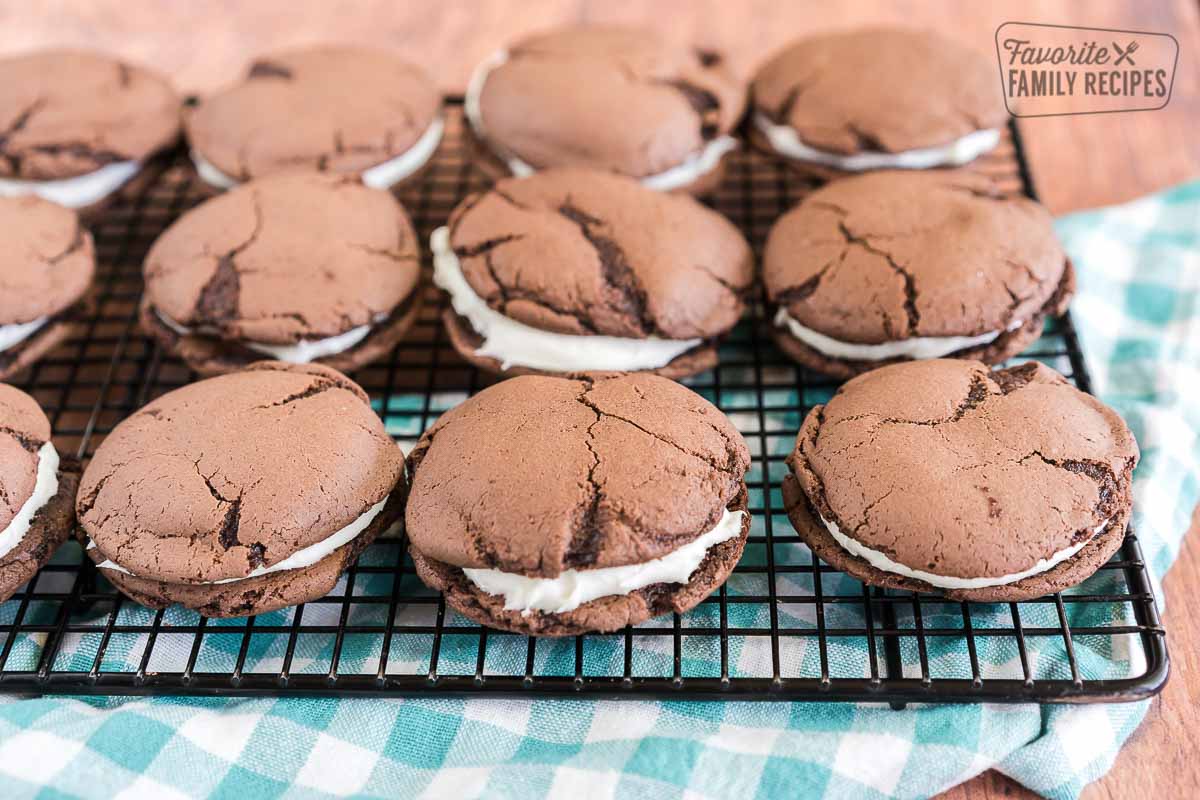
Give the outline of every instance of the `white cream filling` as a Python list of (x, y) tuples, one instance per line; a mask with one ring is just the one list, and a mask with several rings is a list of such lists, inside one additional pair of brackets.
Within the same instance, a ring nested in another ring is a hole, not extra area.
[(489, 594), (504, 596), (506, 610), (520, 610), (523, 616), (535, 610), (551, 613), (569, 612), (590, 601), (606, 596), (623, 595), (657, 583), (686, 583), (702, 562), (711, 547), (740, 535), (745, 511), (726, 511), (715, 527), (691, 542), (664, 556), (641, 564), (585, 570), (567, 570), (555, 578), (533, 578), (493, 569), (464, 568), (463, 573), (478, 587)]
[(791, 335), (824, 355), (848, 360), (876, 361), (899, 357), (906, 357), (914, 359), (927, 359), (938, 358), (962, 350), (990, 343), (1007, 331), (1015, 330), (1023, 325), (1023, 321), (1015, 320), (1003, 331), (995, 331), (975, 336), (917, 337), (877, 344), (863, 344), (846, 342), (829, 337), (803, 325), (788, 313), (786, 308), (780, 307), (775, 314), (774, 325), (786, 328)]
[(31, 336), (44, 326), (49, 317), (44, 316), (26, 323), (17, 323), (0, 326), (0, 352), (7, 350)]
[[(738, 147), (737, 139), (727, 134), (709, 141), (701, 150), (691, 154), (681, 163), (661, 172), (639, 179), (644, 186), (659, 191), (669, 191), (689, 185), (716, 168), (724, 155)], [(501, 152), (497, 143), (489, 141), (486, 137), (481, 108), (480, 98), (489, 73), (508, 60), (508, 51), (501, 50), (491, 55), (476, 67), (470, 78), (464, 100), (464, 113), (477, 139), (489, 145), (515, 177), (527, 177), (537, 171), (534, 167), (510, 152)]]
[(685, 161), (662, 172), (641, 178), (641, 183), (648, 188), (659, 191), (670, 191), (688, 185), (717, 168), (723, 156), (738, 148), (738, 140), (731, 136), (723, 135), (710, 140), (700, 151), (689, 155)]
[(1030, 568), (1019, 572), (993, 577), (965, 578), (939, 575), (911, 568), (896, 562), (883, 553), (875, 550), (842, 533), (836, 523), (830, 521), (819, 515), (823, 524), (839, 545), (852, 554), (866, 561), (872, 566), (883, 571), (919, 580), (937, 588), (970, 590), (1006, 585), (1047, 571), (1078, 553), (1083, 548), (1110, 523), (1107, 519), (1094, 529), (1092, 537), (1052, 554), (1049, 558), (1040, 559)]
[(239, 182), (219, 169), (193, 148), (189, 153), (198, 175), (204, 182), (217, 189), (226, 190), (237, 186)]
[(362, 182), (368, 187), (378, 189), (387, 189), (411, 175), (426, 164), (435, 153), (440, 142), (444, 131), (444, 119), (438, 114), (415, 143), (403, 154), (366, 170), (362, 175)]
[(701, 343), (702, 339), (672, 340), (653, 337), (638, 339), (596, 335), (573, 335), (543, 331), (509, 318), (489, 307), (472, 289), (462, 274), (460, 261), (450, 245), (448, 227), (435, 229), (431, 237), (431, 246), (434, 256), (434, 283), (448, 293), (455, 312), (466, 319), (484, 342), (475, 354), (500, 361), (502, 369), (517, 366), (556, 372), (589, 370), (610, 371), (634, 371), (660, 368)]
[(33, 194), (68, 208), (81, 208), (97, 202), (117, 190), (135, 176), (142, 165), (137, 160), (108, 164), (93, 172), (71, 178), (41, 181), (0, 179), (0, 196), (13, 197)]
[(58, 476), (59, 456), (52, 443), (47, 442), (38, 450), (38, 465), (34, 488), (30, 496), (23, 504), (11, 521), (0, 533), (0, 559), (4, 558), (19, 545), (28, 531), (36, 514), (57, 494), (59, 485)]
[(998, 145), (1002, 133), (997, 129), (984, 129), (975, 131), (945, 145), (893, 153), (873, 151), (850, 154), (839, 154), (814, 148), (804, 143), (792, 127), (778, 124), (761, 112), (756, 112), (753, 118), (755, 126), (767, 139), (774, 150), (787, 157), (847, 171), (863, 171), (877, 169), (923, 169), (944, 166), (962, 166)]
[[(301, 340), (295, 344), (281, 345), (244, 340), (238, 343), (249, 349), (271, 356), (277, 360), (300, 364), (309, 363), (317, 359), (341, 353), (351, 348), (368, 336), (372, 329), (372, 325), (363, 325), (332, 337), (312, 340)], [(197, 333), (201, 335), (214, 335), (215, 331), (203, 328), (195, 329), (182, 325), (165, 314), (160, 309), (155, 309), (155, 313), (162, 323), (179, 335), (185, 336)], [(378, 322), (387, 315), (380, 315)]]
[[(348, 525), (337, 531), (322, 541), (296, 551), (285, 559), (270, 566), (259, 566), (243, 577), (196, 582), (197, 585), (213, 585), (233, 583), (251, 579), (273, 573), (306, 568), (315, 564), (354, 539), (364, 531), (382, 511), (388, 501), (386, 497)], [(134, 573), (110, 560), (106, 560), (96, 565), (98, 569), (106, 569), (137, 577)], [(91, 550), (97, 546), (90, 539), (86, 549)]]
[[(436, 151), (444, 132), (444, 120), (439, 114), (429, 125), (418, 140), (407, 151), (396, 157), (365, 170), (361, 175), (362, 183), (370, 188), (387, 189), (414, 173), (426, 164)], [(199, 176), (204, 182), (218, 189), (226, 190), (238, 185), (239, 181), (223, 172), (193, 148), (190, 155)]]

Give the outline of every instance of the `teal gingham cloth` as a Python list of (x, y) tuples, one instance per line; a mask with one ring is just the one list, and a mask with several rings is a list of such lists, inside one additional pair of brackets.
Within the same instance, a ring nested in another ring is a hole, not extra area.
[[(42, 698), (0, 703), (0, 796), (17, 797), (325, 797), (338, 796), (490, 798), (523, 797), (735, 797), (927, 797), (993, 767), (1049, 797), (1071, 798), (1109, 769), (1122, 743), (1143, 719), (1148, 703), (1070, 707), (1006, 706), (913, 706), (901, 712), (870, 704), (664, 702), (448, 699), (94, 699)], [(1073, 308), (1099, 393), (1126, 417), (1141, 443), (1143, 456), (1135, 480), (1139, 537), (1157, 581), (1174, 560), (1198, 497), (1200, 366), (1200, 188), (1200, 181), (1117, 207), (1077, 214), (1059, 221), (1058, 230), (1080, 271), (1080, 292)], [(1140, 646), (1114, 638), (1076, 639), (1084, 677), (1121, 677), (1141, 670)], [(986, 637), (979, 644), (985, 675), (1013, 675), (1016, 649), (1002, 637)], [(1030, 652), (1035, 677), (1067, 676), (1061, 643), (1038, 641)], [(834, 670), (862, 670), (863, 652), (831, 641), (830, 660)], [(768, 655), (749, 641), (730, 656), (736, 672), (754, 671)], [(443, 672), (459, 665), (474, 671), (475, 644), (458, 651), (448, 643), (443, 650)], [(783, 666), (811, 674), (816, 653), (782, 647)], [(278, 642), (252, 646), (248, 666), (278, 667)], [(318, 650), (301, 646), (292, 670), (321, 669)], [(941, 664), (936, 640), (930, 643), (932, 671), (961, 669), (961, 656)], [(570, 649), (550, 643), (545, 658), (570, 664)], [(95, 644), (76, 642), (78, 664), (90, 665)], [(799, 625), (808, 611), (780, 609), (781, 622)], [(648, 662), (672, 658), (650, 647), (635, 654)], [(21, 642), (11, 657), (36, 656), (35, 643)], [(685, 653), (685, 673), (706, 655)], [(116, 652), (105, 658), (134, 660), (136, 652)], [(342, 669), (353, 665), (354, 649), (347, 646)], [(975, 615), (975, 625), (988, 625), (986, 609)], [(127, 603), (131, 623), (142, 611)]]

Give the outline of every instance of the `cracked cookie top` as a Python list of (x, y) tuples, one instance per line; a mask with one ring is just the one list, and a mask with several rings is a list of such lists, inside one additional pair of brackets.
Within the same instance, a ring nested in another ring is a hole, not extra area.
[(1060, 374), (1037, 362), (992, 372), (982, 363), (960, 360), (934, 360), (886, 366), (846, 382), (826, 405), (814, 407), (805, 420), (788, 463), (814, 509), (846, 535), (912, 569), (961, 578), (995, 577), (1016, 574), (1094, 535), (1094, 531), (1130, 502), (1131, 472), (1138, 459), (1138, 446), (1122, 419), (1113, 410), (1069, 384)]
[(0, 198), (0, 241), (4, 244), (0, 257), (0, 326), (30, 322), (60, 313), (81, 299), (91, 286), (95, 269), (95, 257), (92, 236), (81, 225), (76, 213), (32, 195), (13, 198)]
[(572, 167), (499, 181), (491, 191), (469, 197), (450, 215), (450, 242), (472, 289), (496, 311), (538, 329), (577, 335), (599, 334), (628, 338), (705, 339), (724, 333), (735, 325), (744, 311), (744, 296), (754, 280), (753, 257), (746, 241), (731, 222), (688, 196), (655, 192), (626, 177)]
[(114, 163), (142, 160), (171, 144), (180, 130), (180, 101), (166, 80), (151, 71), (95, 53), (53, 50), (0, 59), (0, 177), (27, 180), (54, 180), (80, 176)]
[(51, 438), (51, 426), (44, 413), (33, 398), (12, 386), (0, 383), (0, 531), (6, 529), (33, 492), (36, 482), (40, 448)]
[(525, 38), (507, 49), (507, 60), (489, 72), (479, 99), (485, 137), (537, 169), (566, 165), (588, 166), (636, 177), (652, 176), (681, 163), (713, 139), (731, 131), (743, 113), (745, 89), (714, 52), (671, 46), (652, 32), (620, 27), (565, 28)]
[(241, 579), (255, 568), (276, 564), (296, 551), (322, 541), (386, 498), (403, 476), (403, 458), (361, 388), (340, 373), (323, 366), (260, 362), (243, 371), (197, 382), (159, 397), (120, 423), (101, 444), (83, 476), (76, 506), (80, 524), (102, 554), (136, 575), (177, 582)]
[(412, 484), (405, 524), (413, 547), (424, 556), (459, 567), (493, 568), (533, 577), (555, 577), (565, 570), (609, 567), (644, 562), (665, 555), (713, 528), (742, 490), (750, 456), (741, 436), (724, 415), (704, 399), (677, 383), (654, 375), (609, 373), (575, 378), (521, 376), (494, 385), (443, 415), (424, 435), (408, 459)]
[(793, 127), (804, 144), (824, 151), (847, 155), (866, 151), (895, 153), (948, 144), (977, 130), (1001, 127), (1008, 117), (996, 77), (995, 65), (979, 54), (931, 31), (899, 28), (868, 28), (808, 36), (783, 49), (759, 69), (751, 84), (754, 111), (763, 113), (774, 123)]
[(763, 278), (770, 302), (786, 307), (789, 314), (803, 325), (844, 342), (874, 344), (916, 337), (969, 336), (1001, 331), (1040, 312), (1054, 296), (1066, 269), (1066, 257), (1054, 234), (1051, 216), (1041, 205), (1024, 197), (1000, 197), (982, 180), (940, 172), (893, 171), (872, 173), (836, 181), (811, 194), (776, 222), (769, 235), (763, 258)]
[(441, 97), (425, 71), (386, 52), (352, 47), (325, 46), (274, 53), (252, 61), (242, 82), (205, 99), (185, 119), (190, 145), (223, 173), (240, 181), (288, 170), (307, 169), (344, 174), (360, 172), (408, 152), (435, 119), (441, 107)]
[(388, 192), (367, 188), (352, 177), (299, 173), (256, 180), (209, 200), (182, 216), (153, 245), (144, 264), (146, 287), (144, 302), (181, 325), (205, 329), (226, 340), (286, 344), (333, 336), (376, 321), (409, 297), (419, 281), (419, 257), (415, 232), (402, 206)]

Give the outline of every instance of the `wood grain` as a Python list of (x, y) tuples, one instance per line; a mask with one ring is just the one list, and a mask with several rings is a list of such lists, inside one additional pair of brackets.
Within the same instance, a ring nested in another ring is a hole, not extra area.
[[(566, 23), (619, 22), (652, 26), (675, 40), (724, 49), (735, 69), (745, 76), (775, 48), (803, 32), (892, 21), (936, 28), (994, 58), (994, 29), (1007, 20), (1170, 32), (1180, 41), (1180, 54), (1172, 100), (1166, 109), (1154, 112), (1025, 120), (1024, 129), (1034, 174), (1044, 200), (1055, 213), (1124, 201), (1200, 175), (1200, 12), (1191, 0), (1071, 3), (1034, 0), (965, 3), (906, 0), (853, 3), (698, 0), (455, 0), (397, 3), (392, 0), (360, 0), (353, 4), (308, 0), (204, 0), (166, 3), (149, 0), (0, 0), (0, 54), (50, 46), (90, 47), (114, 52), (164, 70), (185, 93), (205, 93), (235, 78), (252, 55), (276, 48), (321, 41), (356, 42), (391, 48), (426, 66), (446, 91), (463, 91), (471, 66), (501, 44), (523, 33)], [(1200, 783), (1200, 596), (1200, 512), (1179, 561), (1166, 580), (1168, 637), (1173, 661), (1173, 678), (1108, 776), (1085, 790), (1084, 798), (1168, 798), (1189, 796)], [(946, 794), (955, 800), (1030, 796), (1026, 791), (998, 773), (988, 773)]]

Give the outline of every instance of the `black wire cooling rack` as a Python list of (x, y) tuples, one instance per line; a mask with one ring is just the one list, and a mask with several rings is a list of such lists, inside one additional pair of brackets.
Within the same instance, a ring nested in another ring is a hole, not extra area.
[[(1075, 702), (1133, 700), (1160, 690), (1169, 671), (1165, 642), (1141, 550), (1132, 532), (1115, 558), (1079, 588), (1027, 603), (983, 605), (866, 587), (816, 559), (798, 539), (783, 512), (779, 487), (799, 424), (809, 407), (828, 398), (837, 384), (788, 362), (762, 333), (762, 309), (757, 307), (723, 348), (720, 367), (687, 383), (719, 406), (742, 431), (755, 458), (748, 479), (754, 524), (743, 559), (727, 584), (689, 614), (663, 617), (614, 634), (544, 641), (482, 628), (456, 614), (416, 579), (402, 541), (375, 542), (328, 597), (297, 607), (245, 619), (210, 620), (178, 607), (152, 612), (120, 596), (71, 542), (25, 587), (0, 607), (0, 691), (14, 693), (250, 695), (492, 695), (840, 700), (903, 702)], [(110, 210), (94, 225), (99, 263), (97, 308), (83, 334), (31, 369), (18, 384), (41, 401), (53, 424), (58, 448), (87, 459), (116, 424), (145, 402), (195, 378), (180, 362), (162, 353), (136, 326), (141, 261), (152, 241), (168, 224), (207, 195), (181, 151), (145, 189)], [(413, 331), (389, 358), (356, 373), (394, 438), (407, 450), (439, 414), (486, 384), (488, 379), (456, 357), (438, 322), (441, 299), (426, 281), (430, 299)], [(758, 154), (741, 153), (711, 204), (741, 226), (758, 253), (771, 223), (813, 186)], [(400, 194), (424, 240), (466, 194), (486, 184), (469, 162), (457, 108), (451, 107), (444, 146), (421, 184)], [(1043, 360), (1089, 391), (1091, 386), (1070, 318), (1052, 323), (1026, 357)], [(1034, 193), (1015, 126), (997, 150), (973, 166), (1011, 192)]]

